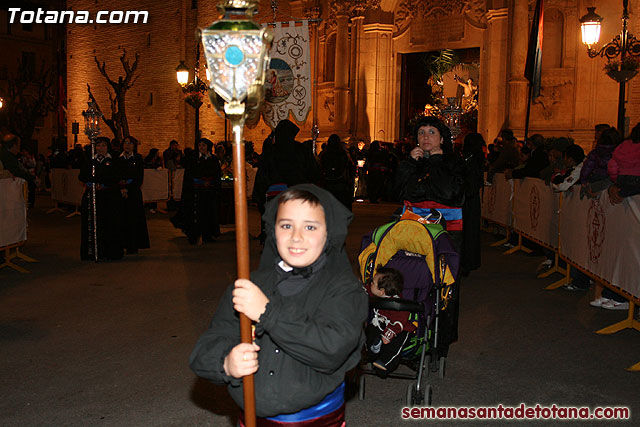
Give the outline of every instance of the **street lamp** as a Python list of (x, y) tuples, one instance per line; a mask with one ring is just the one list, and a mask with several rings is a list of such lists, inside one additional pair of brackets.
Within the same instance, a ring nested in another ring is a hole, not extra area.
[(189, 78), (189, 70), (186, 66), (184, 62), (185, 61), (181, 61), (179, 65), (176, 68), (177, 80), (179, 84), (183, 87), (187, 85)]
[(185, 93), (185, 101), (195, 109), (195, 136), (194, 147), (197, 151), (198, 140), (200, 139), (199, 118), (199, 110), (202, 104), (202, 96), (206, 93), (208, 88), (206, 83), (199, 78), (200, 48), (200, 44), (199, 41), (196, 45), (196, 58), (195, 71), (193, 80), (189, 83), (189, 69), (182, 60), (176, 68), (176, 77), (178, 82), (182, 88), (183, 93)]
[[(623, 0), (622, 29), (620, 34), (615, 36), (611, 41), (598, 50), (592, 48), (599, 40), (602, 17), (595, 13), (595, 7), (588, 7), (588, 13), (581, 18), (582, 41), (586, 45), (589, 58), (604, 57), (608, 59), (605, 68), (608, 76), (619, 83), (618, 115), (617, 122), (618, 130), (625, 135), (625, 91), (626, 83), (638, 73), (638, 62), (634, 57), (640, 56), (640, 43), (633, 35), (628, 32), (628, 0)], [(620, 57), (619, 61), (615, 58)]]
[[(218, 6), (224, 16), (199, 33), (202, 41), (209, 70), (211, 74), (209, 95), (210, 99), (217, 111), (223, 111), (231, 123), (234, 136), (233, 164), (237, 260), (238, 278), (248, 279), (250, 275), (248, 222), (246, 188), (245, 161), (243, 130), (246, 121), (257, 122), (264, 97), (264, 87), (265, 75), (269, 62), (269, 50), (274, 37), (267, 28), (263, 28), (251, 19), (257, 6), (258, 0), (221, 0)], [(256, 427), (255, 414), (254, 383), (252, 374), (243, 378), (244, 385), (245, 419), (247, 427)], [(240, 315), (241, 339), (242, 343), (252, 343), (251, 322), (245, 315)]]
[(96, 167), (94, 159), (95, 155), (95, 139), (100, 133), (99, 121), (102, 115), (95, 102), (88, 102), (88, 109), (82, 112), (85, 125), (85, 134), (89, 137), (91, 144), (91, 163), (92, 167), (91, 190), (91, 209), (88, 211), (89, 215), (88, 222), (92, 227), (92, 233), (89, 233), (89, 239), (93, 240), (89, 244), (89, 256), (93, 251), (94, 261), (98, 262), (98, 257), (97, 224), (96, 193), (95, 171)]
[(595, 7), (587, 7), (588, 13), (580, 19), (581, 24), (582, 40), (589, 50), (591, 50), (591, 46), (598, 43), (600, 35), (601, 29), (601, 22), (603, 18), (595, 13)]

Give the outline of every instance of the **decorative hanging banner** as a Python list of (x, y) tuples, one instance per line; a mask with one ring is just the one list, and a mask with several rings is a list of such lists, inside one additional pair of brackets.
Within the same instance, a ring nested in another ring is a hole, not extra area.
[(273, 30), (274, 38), (269, 68), (266, 73), (265, 86), (265, 103), (262, 111), (263, 119), (273, 130), (281, 120), (287, 119), (290, 113), (297, 122), (301, 123), (305, 121), (311, 108), (311, 78), (309, 32), (308, 21), (304, 20), (302, 26), (296, 26), (294, 22), (289, 22), (287, 27), (282, 27), (282, 23), (277, 23)]

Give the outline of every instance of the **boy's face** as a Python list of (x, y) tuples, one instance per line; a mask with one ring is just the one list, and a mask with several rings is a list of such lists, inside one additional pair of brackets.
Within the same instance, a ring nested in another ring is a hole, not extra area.
[(323, 251), (327, 238), (327, 231), (324, 211), (321, 205), (314, 205), (302, 200), (290, 200), (280, 205), (277, 212), (275, 233), (277, 250), (282, 259), (288, 266), (300, 268), (308, 266), (317, 260)]
[(373, 295), (378, 297), (382, 297), (386, 296), (385, 291), (385, 290), (378, 287), (378, 282), (381, 276), (380, 274), (376, 274), (373, 278), (371, 285), (371, 292)]

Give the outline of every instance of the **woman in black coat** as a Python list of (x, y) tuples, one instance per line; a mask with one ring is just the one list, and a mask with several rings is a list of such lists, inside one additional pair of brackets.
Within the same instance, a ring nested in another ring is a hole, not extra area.
[(371, 203), (378, 203), (378, 201), (383, 195), (385, 184), (389, 170), (388, 163), (389, 157), (387, 152), (380, 145), (380, 141), (372, 141), (367, 157), (367, 191), (369, 199)]
[(327, 142), (327, 147), (320, 155), (320, 164), (324, 188), (331, 193), (346, 207), (351, 211), (353, 202), (355, 166), (347, 152), (344, 148), (340, 137), (336, 134), (331, 134)]
[[(463, 161), (454, 153), (450, 129), (439, 119), (432, 116), (425, 116), (418, 120), (415, 129), (417, 145), (410, 153), (410, 158), (401, 162), (398, 166), (395, 189), (407, 206), (411, 206), (415, 212), (428, 211), (435, 208), (442, 213), (446, 221), (446, 226), (456, 251), (460, 253), (462, 242), (462, 207), (464, 202), (465, 182), (465, 166)], [(458, 337), (459, 284), (453, 287), (453, 294), (447, 309), (441, 313), (441, 325), (439, 355), (446, 356), (449, 344), (456, 341)]]
[(138, 142), (136, 138), (130, 136), (123, 138), (122, 148), (123, 150), (117, 159), (120, 177), (119, 185), (122, 197), (123, 211), (122, 209), (123, 218), (122, 222), (123, 238), (124, 247), (128, 254), (132, 254), (137, 253), (139, 249), (145, 249), (150, 247), (142, 194), (141, 187), (143, 183), (144, 173), (144, 163), (141, 155), (136, 152)]
[(477, 133), (471, 133), (465, 136), (463, 147), (463, 157), (466, 165), (465, 200), (462, 207), (463, 219), (463, 240), (461, 258), (461, 269), (463, 275), (468, 275), (469, 272), (480, 267), (481, 263), (481, 246), (480, 237), (481, 215), (481, 193), (484, 183), (484, 171), (486, 163), (483, 148), (485, 142), (481, 134)]
[(219, 195), (221, 184), (221, 170), (218, 158), (211, 151), (214, 143), (205, 138), (201, 138), (198, 143), (198, 150), (189, 154), (186, 164), (182, 197), (184, 220), (183, 230), (187, 236), (190, 244), (196, 244), (201, 236), (203, 242), (211, 242), (220, 235), (218, 213)]

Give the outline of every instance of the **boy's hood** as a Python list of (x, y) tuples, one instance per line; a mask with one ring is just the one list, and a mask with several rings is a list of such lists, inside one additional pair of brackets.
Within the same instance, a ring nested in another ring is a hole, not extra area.
[[(348, 230), (348, 226), (353, 218), (353, 214), (329, 192), (312, 184), (300, 184), (290, 188), (294, 188), (307, 191), (315, 195), (319, 200), (324, 210), (327, 229), (327, 242), (324, 252), (328, 254), (336, 253), (344, 250), (344, 245)], [(275, 197), (274, 199), (267, 203), (263, 217), (265, 224), (266, 239), (263, 253), (261, 258), (260, 267), (268, 267), (273, 268), (273, 261), (279, 258), (277, 251), (275, 240), (275, 223), (278, 205), (277, 201), (279, 197)]]

